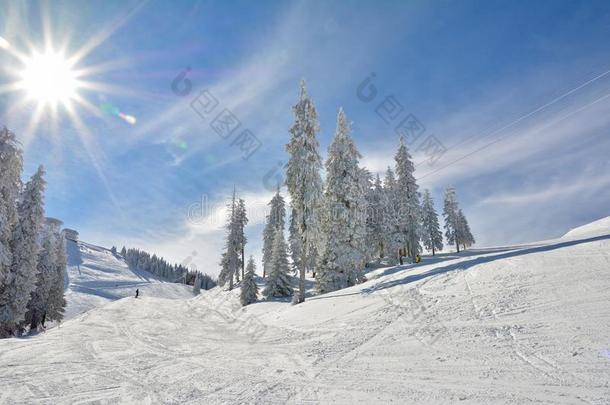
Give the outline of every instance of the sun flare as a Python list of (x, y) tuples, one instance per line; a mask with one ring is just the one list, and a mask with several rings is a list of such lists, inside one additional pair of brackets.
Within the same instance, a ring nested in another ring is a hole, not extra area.
[(24, 67), (20, 74), (19, 87), (24, 90), (28, 99), (43, 105), (55, 105), (59, 104), (66, 105), (76, 96), (79, 88), (79, 84), (72, 63), (60, 53), (48, 50), (42, 53), (36, 52), (25, 60)]

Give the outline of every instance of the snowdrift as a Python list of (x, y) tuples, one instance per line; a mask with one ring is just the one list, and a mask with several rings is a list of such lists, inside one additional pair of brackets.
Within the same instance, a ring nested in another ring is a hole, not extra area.
[[(357, 403), (572, 404), (576, 403), (609, 404), (610, 389), (610, 226), (592, 224), (557, 240), (519, 246), (472, 250), (424, 258), (421, 264), (374, 270), (365, 284), (308, 299), (297, 307), (281, 301), (262, 302), (243, 308), (238, 305), (239, 287), (230, 293), (216, 288), (191, 299), (160, 299), (146, 293), (142, 299), (124, 298), (75, 318), (39, 337), (0, 341), (0, 403), (39, 402), (62, 404), (81, 402), (118, 403), (254, 403), (277, 404)], [(84, 251), (83, 260), (88, 263), (87, 255), (105, 255)]]

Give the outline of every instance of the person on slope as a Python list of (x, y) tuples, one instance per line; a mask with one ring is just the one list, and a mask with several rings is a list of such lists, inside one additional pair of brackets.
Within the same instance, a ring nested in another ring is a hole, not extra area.
[(136, 293), (135, 298), (138, 298), (139, 296), (139, 289), (136, 289)]

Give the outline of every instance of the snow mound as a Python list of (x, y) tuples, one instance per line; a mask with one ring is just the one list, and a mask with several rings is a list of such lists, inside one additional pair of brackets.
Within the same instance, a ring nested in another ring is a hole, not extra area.
[(192, 287), (166, 281), (146, 271), (131, 270), (120, 256), (116, 256), (108, 249), (79, 241), (67, 240), (67, 249), (68, 263), (66, 285), (66, 295), (67, 305), (65, 319), (69, 319), (91, 309), (119, 299), (136, 295), (134, 290), (139, 289), (141, 296), (177, 299), (193, 297)]
[(567, 239), (585, 237), (598, 236), (608, 234), (610, 234), (610, 216), (603, 218), (585, 225), (575, 228), (566, 233), (563, 237)]

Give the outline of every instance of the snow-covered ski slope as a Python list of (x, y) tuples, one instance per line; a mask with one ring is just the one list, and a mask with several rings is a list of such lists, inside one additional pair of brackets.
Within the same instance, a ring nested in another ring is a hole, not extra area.
[(131, 270), (122, 258), (116, 256), (108, 249), (83, 242), (68, 240), (67, 245), (68, 262), (66, 286), (66, 299), (68, 304), (66, 310), (65, 318), (70, 319), (91, 309), (122, 298), (134, 296), (136, 289), (140, 290), (140, 295), (164, 298), (193, 298), (192, 287), (166, 281), (146, 271)]
[(84, 403), (253, 403), (268, 404), (365, 403), (556, 404), (610, 404), (610, 219), (576, 229), (558, 240), (520, 246), (471, 250), (458, 255), (447, 254), (434, 258), (425, 257), (421, 264), (374, 270), (365, 284), (309, 299), (304, 304), (293, 306), (285, 302), (261, 302), (242, 309), (236, 305), (239, 289), (227, 293), (215, 288), (192, 299), (168, 300), (145, 295), (142, 299), (124, 298), (82, 315), (34, 338), (0, 340), (0, 401), (4, 403), (38, 403), (61, 404)]

